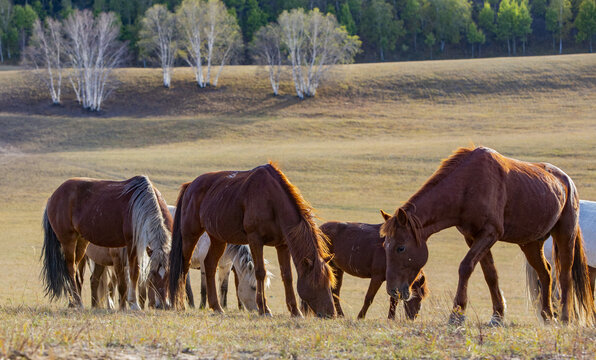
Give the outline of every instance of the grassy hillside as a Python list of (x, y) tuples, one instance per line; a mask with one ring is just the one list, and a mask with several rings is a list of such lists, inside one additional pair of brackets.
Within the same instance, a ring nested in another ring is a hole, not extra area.
[(271, 159), (279, 162), (283, 170), (317, 209), (322, 220), (380, 222), (379, 207), (391, 212), (409, 197), (455, 148), (473, 143), (492, 147), (504, 154), (526, 160), (551, 162), (568, 172), (577, 184), (582, 198), (596, 199), (596, 55), (577, 55), (556, 57), (352, 65), (338, 68), (314, 99), (299, 101), (292, 95), (290, 82), (284, 82), (281, 97), (272, 97), (266, 80), (255, 67), (231, 67), (224, 70), (219, 89), (197, 89), (189, 69), (176, 69), (172, 90), (162, 89), (158, 70), (126, 69), (116, 72), (121, 85), (107, 101), (103, 113), (90, 114), (80, 111), (67, 91), (63, 107), (51, 107), (42, 86), (20, 71), (0, 71), (0, 242), (4, 247), (0, 263), (0, 355), (79, 357), (84, 350), (91, 357), (153, 356), (258, 357), (487, 357), (594, 357), (596, 330), (581, 327), (541, 326), (526, 305), (521, 251), (516, 246), (496, 244), (494, 252), (502, 288), (508, 301), (507, 326), (499, 330), (483, 326), (491, 314), (490, 298), (479, 268), (469, 284), (468, 327), (456, 329), (445, 326), (457, 280), (457, 268), (466, 251), (465, 242), (453, 228), (432, 236), (427, 271), (431, 293), (415, 323), (385, 321), (388, 298), (382, 287), (365, 321), (352, 320), (361, 307), (368, 281), (346, 276), (341, 294), (348, 320), (321, 321), (316, 319), (296, 320), (288, 318), (275, 252), (267, 248), (266, 255), (276, 276), (267, 295), (274, 317), (268, 320), (234, 310), (235, 298), (230, 295), (231, 307), (224, 317), (195, 309), (184, 313), (149, 311), (144, 313), (66, 310), (65, 302), (51, 304), (44, 298), (38, 275), (42, 236), (40, 222), (46, 199), (67, 177), (80, 176), (120, 179), (143, 173), (149, 175), (169, 202), (174, 202), (179, 184), (207, 171), (227, 169), (250, 169)]

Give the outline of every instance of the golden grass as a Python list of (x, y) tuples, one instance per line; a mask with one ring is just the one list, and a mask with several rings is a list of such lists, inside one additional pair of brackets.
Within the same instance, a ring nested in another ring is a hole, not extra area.
[[(526, 160), (551, 162), (567, 171), (576, 182), (582, 198), (596, 199), (596, 90), (596, 55), (578, 55), (557, 57), (352, 65), (338, 68), (335, 80), (322, 88), (316, 98), (301, 102), (292, 97), (290, 84), (284, 83), (284, 97), (270, 97), (267, 81), (254, 81), (255, 67), (234, 67), (224, 70), (221, 89), (201, 91), (192, 86), (192, 74), (183, 68), (176, 71), (173, 89), (164, 96), (143, 98), (152, 92), (161, 92), (157, 70), (129, 69), (118, 71), (123, 90), (106, 102), (106, 112), (98, 116), (83, 114), (70, 105), (55, 109), (44, 105), (43, 89), (33, 87), (19, 71), (0, 72), (0, 236), (4, 256), (0, 257), (0, 356), (105, 357), (141, 356), (262, 357), (444, 358), (449, 357), (557, 357), (594, 358), (596, 333), (592, 328), (540, 325), (526, 305), (521, 251), (515, 246), (497, 243), (493, 252), (508, 305), (507, 326), (496, 330), (483, 326), (491, 314), (490, 298), (480, 270), (473, 275), (469, 287), (468, 327), (456, 330), (445, 325), (457, 279), (457, 268), (466, 251), (465, 241), (451, 228), (430, 238), (430, 259), (426, 268), (431, 292), (416, 323), (386, 321), (388, 298), (382, 287), (365, 321), (352, 320), (362, 304), (368, 281), (345, 276), (342, 297), (348, 319), (328, 321), (288, 318), (275, 253), (267, 248), (266, 255), (276, 276), (267, 295), (274, 317), (267, 319), (233, 310), (222, 316), (198, 310), (179, 313), (152, 311), (142, 313), (66, 310), (64, 301), (53, 305), (44, 298), (38, 276), (42, 236), (40, 222), (46, 198), (66, 177), (85, 176), (119, 179), (142, 173), (148, 174), (169, 202), (174, 202), (179, 184), (209, 170), (248, 169), (274, 159), (325, 220), (380, 222), (379, 207), (391, 212), (414, 192), (454, 148), (472, 143), (493, 147), (504, 154)], [(16, 105), (4, 107), (7, 93)], [(235, 297), (230, 295), (231, 309), (235, 307)], [(140, 112), (136, 117), (128, 107)]]

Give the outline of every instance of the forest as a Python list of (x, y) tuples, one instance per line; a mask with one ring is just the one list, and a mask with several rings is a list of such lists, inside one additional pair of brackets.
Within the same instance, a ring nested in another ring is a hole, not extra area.
[[(394, 61), (504, 56), (537, 55), (583, 52), (592, 52), (596, 29), (596, 0), (359, 0), (223, 0), (228, 12), (235, 17), (241, 30), (244, 51), (233, 59), (234, 63), (249, 64), (254, 62), (249, 50), (253, 35), (262, 27), (276, 20), (283, 11), (296, 8), (311, 9), (318, 8), (323, 13), (332, 13), (350, 35), (357, 35), (362, 42), (361, 51), (356, 55), (355, 62)], [(147, 9), (156, 3), (165, 4), (170, 11), (175, 11), (182, 0), (153, 1), (149, 0), (0, 0), (0, 63), (18, 64), (32, 34), (35, 20), (49, 18), (65, 19), (75, 9), (90, 9), (94, 13), (113, 12), (121, 23), (120, 40), (127, 41), (129, 51), (128, 66), (151, 66), (150, 59), (142, 52), (139, 43), (142, 20)]]

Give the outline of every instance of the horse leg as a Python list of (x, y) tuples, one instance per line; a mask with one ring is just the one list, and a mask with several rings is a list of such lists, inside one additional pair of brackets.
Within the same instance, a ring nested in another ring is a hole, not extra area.
[[(264, 262), (263, 249), (264, 244), (261, 238), (255, 233), (249, 233), (247, 236), (251, 252), (255, 266), (255, 275), (257, 283), (256, 301), (259, 315), (271, 316), (271, 312), (266, 303), (265, 290), (265, 283), (266, 271)], [(292, 287), (290, 299), (287, 294), (288, 292), (286, 289), (286, 304), (290, 307), (289, 302), (293, 296), (295, 304), (295, 297), (293, 293), (293, 289)], [(280, 269), (282, 273), (282, 279), (284, 282), (284, 288), (287, 289), (285, 283), (284, 276), (288, 276), (285, 273), (280, 260)], [(280, 259), (279, 250), (278, 251), (278, 260)], [(283, 255), (282, 258), (286, 258)]]
[[(284, 244), (276, 247), (282, 280), (284, 286), (286, 303), (288, 309), (293, 317), (304, 317), (298, 307), (294, 291), (293, 284), (291, 264), (291, 258), (288, 247)], [(260, 273), (257, 277), (257, 287), (264, 282), (265, 276), (259, 277)], [(255, 258), (253, 253), (253, 258), (255, 261), (255, 265), (262, 260), (262, 246), (261, 251), (260, 258)], [(259, 274), (259, 266), (255, 266), (255, 274)], [(262, 269), (263, 273), (266, 273), (263, 263)], [(263, 302), (264, 300), (264, 288), (263, 290)], [(258, 294), (257, 296), (257, 305), (258, 303)], [(259, 306), (259, 313), (261, 308)]]
[(331, 260), (330, 265), (335, 273), (336, 279), (336, 284), (332, 291), (334, 303), (338, 318), (339, 317), (344, 317), (343, 309), (342, 309), (340, 301), (340, 292), (342, 284), (344, 272), (340, 269), (334, 266), (333, 262)]
[(464, 315), (467, 305), (467, 284), (476, 264), (483, 258), (497, 240), (497, 237), (488, 232), (484, 232), (485, 235), (478, 238), (474, 241), (468, 252), (460, 264), (459, 271), (459, 278), (458, 285), (454, 301), (454, 305), (449, 320), (449, 324), (460, 325), (465, 321), (465, 315)]
[(195, 307), (194, 299), (194, 295), (192, 289), (190, 275), (190, 271), (187, 275), (186, 280), (186, 293), (188, 302), (190, 307), (193, 308)]
[[(83, 260), (85, 256), (87, 246), (90, 243), (83, 238), (79, 236), (76, 241), (75, 260), (75, 265), (78, 270), (79, 276), (75, 276), (76, 292), (78, 293), (78, 297), (81, 308), (82, 306), (81, 294), (83, 281), (82, 277), (84, 274), (84, 265)], [(82, 270), (80, 266), (79, 266), (82, 262)]]
[(107, 290), (106, 308), (110, 310), (114, 309), (115, 307), (114, 303), (115, 297), (115, 288), (118, 280), (113, 270), (107, 269), (107, 272), (105, 276), (106, 276), (108, 280), (107, 281), (108, 287), (107, 285), (108, 292)]
[(101, 302), (101, 298), (99, 294), (99, 289), (101, 281), (102, 276), (105, 270), (105, 267), (96, 263), (95, 262), (94, 268), (91, 274), (90, 280), (91, 292), (91, 299), (92, 307), (95, 308), (99, 307)]
[[(77, 266), (76, 255), (78, 236), (72, 232), (67, 234), (57, 234), (57, 236), (60, 240), (61, 244), (67, 271), (68, 271), (70, 285), (68, 286), (70, 294), (68, 307), (82, 307), (82, 302), (80, 294), (77, 287)], [(61, 240), (66, 238), (66, 241)]]
[(232, 267), (232, 271), (234, 275), (234, 278), (236, 293), (238, 308), (240, 310), (244, 310), (244, 306), (240, 298), (239, 293), (238, 286), (239, 288), (239, 278), (236, 270), (235, 267)]
[(129, 274), (127, 288), (127, 302), (131, 310), (139, 310), (141, 309), (138, 302), (137, 295), (137, 289), (140, 270), (137, 256), (136, 249), (128, 249), (129, 252), (128, 257), (128, 266)]
[(364, 304), (357, 317), (359, 319), (364, 319), (364, 318), (369, 307), (371, 305), (378, 290), (384, 281), (385, 280), (384, 276), (380, 276), (376, 274), (374, 274), (370, 282), (365, 298)]
[(396, 308), (399, 300), (395, 299), (394, 297), (390, 296), (390, 305), (388, 315), (388, 319), (390, 320), (394, 320), (395, 318)]
[(519, 245), (529, 263), (537, 272), (541, 286), (542, 304), (541, 316), (546, 321), (552, 320), (553, 316), (551, 292), (552, 286), (552, 281), (550, 265), (548, 263), (544, 255), (543, 246), (544, 241), (536, 241), (523, 245)]
[(87, 260), (84, 256), (83, 258), (79, 263), (78, 261), (77, 272), (77, 286), (79, 293), (82, 293), (82, 290), (84, 282), (85, 270), (87, 262)]
[(204, 265), (206, 278), (207, 292), (207, 298), (211, 309), (216, 312), (223, 313), (223, 310), (219, 304), (215, 280), (215, 275), (218, 263), (225, 250), (226, 244), (225, 242), (217, 241), (212, 237), (210, 235), (211, 243), (208, 253), (204, 260)]
[(200, 270), (201, 274), (201, 300), (199, 308), (203, 310), (206, 306), (207, 293), (206, 280), (205, 268), (204, 263), (203, 263)]
[(147, 280), (142, 283), (138, 283), (138, 292), (139, 304), (142, 310), (145, 308), (145, 303), (147, 298), (148, 292), (148, 284), (149, 280)]
[[(481, 269), (482, 269), (484, 277), (489, 289), (493, 306), (493, 314), (489, 323), (492, 326), (499, 326), (503, 325), (505, 309), (505, 302), (501, 291), (499, 287), (497, 270), (496, 269), (491, 251), (489, 250), (480, 260)], [(475, 240), (469, 237), (465, 237), (466, 242), (470, 248)]]
[(220, 296), (223, 308), (227, 308), (227, 297), (228, 291), (229, 275), (231, 268), (231, 264), (218, 264), (218, 280), (220, 287)]
[(122, 310), (126, 309), (126, 295), (127, 291), (128, 275), (126, 272), (125, 263), (125, 259), (121, 258), (117, 256), (112, 256), (114, 272), (117, 280), (117, 287), (119, 295), (119, 309)]

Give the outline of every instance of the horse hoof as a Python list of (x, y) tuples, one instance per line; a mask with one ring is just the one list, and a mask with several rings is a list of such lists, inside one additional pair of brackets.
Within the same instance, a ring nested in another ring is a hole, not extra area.
[(140, 311), (141, 310), (140, 306), (136, 303), (129, 303), (129, 306), (130, 310), (136, 311)]
[(450, 315), (448, 323), (450, 325), (458, 326), (462, 326), (465, 322), (466, 317), (465, 316), (464, 314), (454, 312)]
[(497, 315), (493, 315), (491, 318), (490, 322), (489, 320), (488, 326), (493, 327), (503, 327), (504, 325), (504, 320), (502, 316)]

